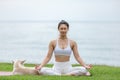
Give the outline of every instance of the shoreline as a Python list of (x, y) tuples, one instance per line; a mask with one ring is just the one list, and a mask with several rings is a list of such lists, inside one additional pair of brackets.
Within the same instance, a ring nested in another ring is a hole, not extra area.
[[(92, 64), (93, 68), (95, 66), (100, 66), (113, 67), (120, 68), (120, 66), (109, 65), (101, 64)], [(32, 63), (26, 63), (25, 61), (24, 65), (27, 66), (32, 65), (33, 66), (38, 65), (40, 64)], [(0, 64), (6, 64), (13, 65), (11, 61), (11, 63), (9, 62), (0, 62)], [(52, 67), (53, 65), (53, 63), (49, 63), (44, 66)], [(79, 64), (75, 63), (76, 64), (72, 64), (72, 66), (81, 66)]]

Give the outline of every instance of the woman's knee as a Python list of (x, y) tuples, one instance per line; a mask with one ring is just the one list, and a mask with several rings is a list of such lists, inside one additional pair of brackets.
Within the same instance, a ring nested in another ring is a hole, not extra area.
[(86, 73), (89, 71), (84, 67), (81, 67), (80, 70), (81, 72)]

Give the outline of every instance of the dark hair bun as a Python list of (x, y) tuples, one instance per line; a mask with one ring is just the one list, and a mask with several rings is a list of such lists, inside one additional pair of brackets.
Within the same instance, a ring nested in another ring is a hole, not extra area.
[(61, 20), (58, 25), (58, 30), (61, 24), (65, 24), (69, 30), (69, 25), (67, 21), (63, 20)]

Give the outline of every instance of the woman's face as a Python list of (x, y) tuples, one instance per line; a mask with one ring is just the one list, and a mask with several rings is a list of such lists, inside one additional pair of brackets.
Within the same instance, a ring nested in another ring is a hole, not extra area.
[(60, 35), (65, 36), (66, 35), (68, 31), (68, 27), (64, 24), (61, 24), (58, 30), (59, 30), (60, 34)]

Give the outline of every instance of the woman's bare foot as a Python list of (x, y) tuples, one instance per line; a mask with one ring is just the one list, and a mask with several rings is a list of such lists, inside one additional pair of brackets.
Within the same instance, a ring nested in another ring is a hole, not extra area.
[(85, 76), (91, 76), (91, 74), (92, 73), (89, 72), (85, 73)]
[(71, 73), (65, 74), (63, 75), (70, 76), (91, 76), (91, 74), (92, 73), (88, 72), (87, 73), (79, 75), (74, 73)]
[(73, 73), (68, 73), (70, 74), (63, 74), (61, 75), (68, 76), (77, 76)]

